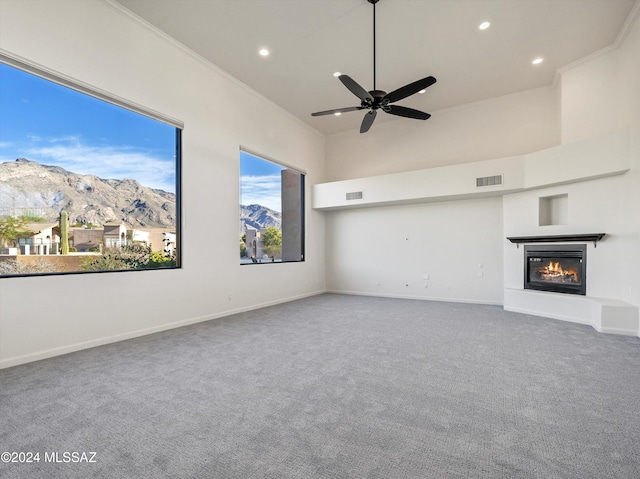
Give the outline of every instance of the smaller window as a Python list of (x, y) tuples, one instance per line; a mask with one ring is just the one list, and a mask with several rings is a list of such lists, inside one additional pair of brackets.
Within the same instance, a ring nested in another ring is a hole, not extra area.
[(304, 173), (241, 150), (240, 155), (240, 264), (257, 264), (283, 262), (297, 262), (304, 261)]

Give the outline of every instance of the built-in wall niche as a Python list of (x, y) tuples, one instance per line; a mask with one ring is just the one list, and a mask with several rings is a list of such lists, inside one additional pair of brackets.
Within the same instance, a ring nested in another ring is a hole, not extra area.
[(561, 194), (559, 195), (547, 196), (539, 198), (539, 226), (560, 225), (568, 225), (568, 194)]

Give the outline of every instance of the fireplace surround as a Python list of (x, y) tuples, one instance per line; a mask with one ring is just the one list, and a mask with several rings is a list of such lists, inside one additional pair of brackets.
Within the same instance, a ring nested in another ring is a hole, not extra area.
[(586, 255), (587, 251), (586, 244), (578, 244), (576, 245), (525, 245), (524, 252), (524, 289), (582, 295), (586, 295)]

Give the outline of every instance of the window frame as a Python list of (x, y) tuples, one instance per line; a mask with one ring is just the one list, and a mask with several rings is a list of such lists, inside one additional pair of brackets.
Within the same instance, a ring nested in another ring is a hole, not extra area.
[(8, 274), (0, 275), (0, 280), (9, 278), (87, 274), (142, 271), (168, 271), (182, 268), (182, 206), (181, 202), (182, 142), (182, 132), (185, 126), (182, 121), (89, 84), (2, 49), (0, 49), (0, 63), (88, 96), (172, 127), (175, 129), (175, 202), (176, 206), (175, 243), (173, 250), (175, 254), (176, 262), (175, 266), (168, 267), (94, 270), (62, 271)]
[[(301, 258), (298, 260), (286, 260), (270, 261), (258, 260), (258, 262), (248, 261), (243, 262), (241, 256), (240, 266), (260, 264), (273, 264), (304, 263), (306, 260), (306, 181), (307, 172), (299, 167), (274, 159), (271, 157), (257, 152), (240, 144), (239, 151), (239, 186), (240, 192), (239, 203), (239, 207), (242, 206), (242, 179), (241, 168), (242, 152), (253, 157), (273, 164), (285, 170), (290, 170), (299, 174), (301, 179), (299, 205), (300, 211), (300, 254)], [(280, 230), (283, 231), (284, 227), (284, 218), (283, 216)], [(279, 196), (282, 198), (282, 188)], [(282, 216), (284, 211), (280, 211)], [(247, 248), (250, 246), (245, 244)]]

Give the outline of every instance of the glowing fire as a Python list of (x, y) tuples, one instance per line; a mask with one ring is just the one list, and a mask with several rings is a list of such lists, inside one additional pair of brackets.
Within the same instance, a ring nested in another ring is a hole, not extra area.
[(550, 261), (548, 265), (541, 267), (538, 271), (541, 280), (556, 282), (570, 282), (575, 283), (579, 282), (578, 272), (574, 270), (564, 270), (559, 262)]

